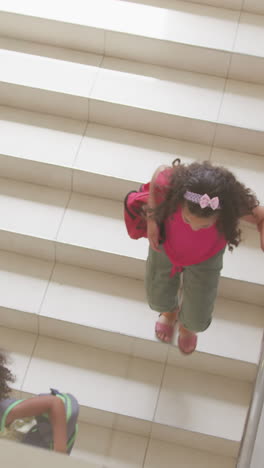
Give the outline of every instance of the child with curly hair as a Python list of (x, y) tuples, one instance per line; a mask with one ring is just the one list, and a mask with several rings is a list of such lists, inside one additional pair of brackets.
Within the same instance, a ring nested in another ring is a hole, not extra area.
[[(47, 416), (49, 422), (52, 430), (52, 446), (54, 451), (65, 453), (69, 452), (67, 445), (67, 422), (65, 405), (62, 399), (54, 394), (37, 396), (23, 400), (10, 399), (11, 389), (10, 384), (16, 380), (7, 366), (7, 358), (5, 353), (0, 350), (0, 438), (8, 439), (31, 444), (30, 441), (25, 440), (25, 435), (32, 429), (37, 431), (38, 417), (43, 415)], [(46, 448), (40, 441), (39, 446)], [(33, 445), (37, 445), (35, 442)]]
[[(171, 342), (176, 322), (179, 321), (178, 347), (183, 354), (190, 354), (197, 348), (197, 333), (205, 330), (210, 326), (226, 245), (230, 251), (239, 245), (241, 238), (240, 219), (256, 224), (260, 232), (262, 250), (264, 250), (264, 207), (260, 207), (257, 198), (251, 190), (237, 180), (233, 174), (225, 168), (214, 166), (208, 162), (185, 165), (176, 160), (171, 167), (161, 166), (155, 171), (150, 184), (150, 192), (147, 209), (147, 234), (150, 244), (146, 270), (146, 289), (149, 306), (161, 314), (155, 326), (156, 335), (162, 341)], [(183, 301), (180, 307), (178, 301), (181, 271), (183, 275)], [(161, 228), (164, 232), (164, 243), (160, 243)]]

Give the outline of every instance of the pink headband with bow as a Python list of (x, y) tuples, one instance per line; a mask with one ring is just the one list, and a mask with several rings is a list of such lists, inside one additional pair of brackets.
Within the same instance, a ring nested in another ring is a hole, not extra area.
[(201, 195), (193, 192), (188, 191), (184, 194), (184, 198), (194, 203), (199, 204), (202, 209), (203, 209), (209, 206), (212, 210), (215, 210), (220, 208), (219, 198), (215, 197), (211, 199), (207, 194)]

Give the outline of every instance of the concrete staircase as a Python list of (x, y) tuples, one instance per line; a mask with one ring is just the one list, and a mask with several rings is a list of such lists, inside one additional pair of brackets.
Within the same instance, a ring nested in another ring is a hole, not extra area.
[(264, 321), (264, 289), (263, 258), (256, 229), (248, 225), (243, 226), (243, 242), (233, 254), (227, 252), (212, 326), (199, 339), (197, 351), (190, 357), (181, 356), (176, 347), (157, 342), (153, 332), (156, 315), (146, 304), (143, 281), (147, 246), (147, 240), (132, 241), (126, 234), (122, 217), (122, 199), (127, 192), (150, 178), (156, 167), (179, 157), (185, 162), (209, 160), (227, 166), (264, 201), (264, 48), (264, 8), (262, 0), (209, 0), (205, 1), (151, 0), (37, 1), (0, 0), (0, 80), (0, 325), (0, 346), (10, 351), (16, 379), (14, 394), (38, 394), (52, 386), (75, 393), (81, 403), (80, 432), (73, 456), (86, 460), (89, 467), (156, 468), (234, 468), (256, 374)]

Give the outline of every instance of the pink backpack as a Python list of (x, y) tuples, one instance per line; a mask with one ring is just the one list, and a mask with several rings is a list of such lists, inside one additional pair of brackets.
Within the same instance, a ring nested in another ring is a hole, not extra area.
[(138, 239), (143, 237), (147, 238), (147, 228), (146, 217), (144, 213), (144, 207), (147, 203), (149, 195), (149, 189), (150, 183), (141, 185), (139, 191), (130, 191), (126, 196), (124, 202), (124, 218), (128, 235), (133, 239)]
[[(124, 200), (124, 218), (128, 235), (133, 239), (138, 239), (143, 237), (147, 238), (147, 226), (146, 215), (144, 211), (144, 207), (148, 202), (150, 183), (146, 183), (141, 185), (139, 191), (130, 191), (126, 196)], [(165, 240), (164, 223), (161, 223), (159, 227), (160, 231), (160, 240), (161, 244)], [(161, 202), (161, 198), (157, 197), (157, 201)]]
[[(133, 239), (138, 239), (143, 237), (147, 238), (147, 223), (144, 208), (148, 201), (150, 186), (150, 182), (141, 185), (138, 191), (130, 191), (126, 196), (124, 202), (124, 218), (128, 235)], [(158, 205), (164, 201), (169, 185), (169, 178), (172, 172), (172, 168), (177, 164), (178, 166), (181, 162), (179, 157), (172, 162), (172, 167), (169, 167), (160, 172), (156, 180), (158, 184), (155, 191), (155, 200)], [(164, 222), (159, 225), (160, 231), (160, 243), (164, 242), (165, 238)]]

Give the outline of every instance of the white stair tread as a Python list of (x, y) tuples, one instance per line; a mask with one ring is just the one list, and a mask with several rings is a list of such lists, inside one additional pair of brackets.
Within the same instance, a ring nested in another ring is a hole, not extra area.
[(130, 256), (142, 260), (146, 258), (147, 250), (147, 239), (140, 239), (135, 243), (127, 234), (123, 218), (123, 203), (121, 202), (91, 197), (86, 195), (72, 194), (70, 201), (66, 210), (64, 218), (57, 239), (58, 243), (71, 244), (95, 250), (106, 251), (117, 255), (129, 257)]
[[(0, 39), (0, 44), (8, 42), (8, 46), (0, 52), (0, 66), (7, 67), (10, 72), (3, 74), (0, 89), (1, 104), (56, 115), (84, 120), (88, 119), (88, 97), (97, 73), (99, 64), (101, 60), (99, 56), (46, 46), (31, 43), (26, 45), (21, 40), (16, 47), (19, 51), (13, 51), (15, 40)], [(23, 70), (19, 80), (19, 69)], [(59, 85), (64, 82), (63, 86)], [(84, 59), (81, 55), (85, 55)]]
[(1, 106), (0, 111), (1, 144), (0, 147), (0, 171), (3, 177), (5, 177), (70, 190), (72, 185), (72, 169), (84, 131), (86, 123), (83, 121), (68, 119), (60, 117)]
[[(107, 195), (113, 198), (123, 198), (126, 192), (133, 188), (137, 188), (136, 184), (148, 181), (157, 167), (161, 164), (170, 164), (174, 158), (178, 157), (185, 163), (210, 159), (210, 147), (178, 140), (151, 135), (90, 123), (87, 127), (84, 137), (81, 137), (85, 127), (85, 122), (48, 115), (0, 106), (2, 136), (0, 144), (0, 165), (2, 174), (15, 179), (20, 179), (35, 183), (52, 184), (70, 189), (71, 180), (71, 168), (75, 169), (73, 177), (73, 189), (78, 192), (85, 192), (103, 197)], [(213, 163), (225, 166), (235, 173), (240, 180), (255, 191), (260, 201), (264, 202), (262, 175), (264, 168), (263, 158), (256, 155), (251, 155), (214, 147), (211, 158)], [(34, 170), (21, 165), (26, 158), (29, 162), (39, 162), (48, 165), (48, 169)], [(98, 185), (98, 178), (93, 184), (90, 174), (96, 176), (100, 175), (114, 179), (107, 190), (104, 184)], [(122, 184), (121, 193), (116, 188), (118, 179)], [(10, 162), (11, 157), (16, 158), (14, 163)], [(55, 168), (58, 176), (54, 177)], [(65, 168), (69, 169), (66, 175)]]
[[(209, 141), (212, 136), (212, 124), (217, 121), (221, 124), (234, 126), (259, 131), (263, 130), (263, 106), (264, 86), (232, 80), (228, 80), (224, 91), (225, 79), (202, 74), (172, 69), (112, 58), (104, 58), (102, 62), (100, 56), (83, 54), (88, 64), (78, 63), (78, 56), (70, 62), (65, 60), (64, 55), (75, 53), (60, 49), (28, 43), (19, 48), (34, 48), (34, 53), (24, 53), (6, 49), (1, 52), (1, 66), (4, 71), (2, 75), (3, 82), (27, 87), (28, 92), (39, 90), (53, 91), (52, 95), (69, 94), (71, 99), (77, 99), (80, 107), (80, 99), (85, 99), (78, 115), (83, 116), (87, 98), (90, 97), (90, 119), (98, 122), (98, 116), (102, 110), (100, 106), (104, 104), (116, 104), (136, 109), (147, 110), (152, 113), (153, 125), (158, 113), (162, 113), (174, 118), (178, 117), (194, 119), (197, 125), (206, 125), (209, 134), (200, 137), (200, 141)], [(50, 105), (55, 113), (53, 99), (45, 100), (45, 106)], [(15, 41), (9, 40), (2, 40), (7, 44), (11, 43), (10, 48)], [(48, 56), (40, 56), (41, 51)], [(68, 77), (69, 83), (65, 78), (65, 73)], [(49, 58), (51, 54), (57, 58)], [(75, 72), (79, 78), (75, 80)], [(73, 66), (74, 72), (70, 73)]]
[(250, 13), (242, 12), (240, 18), (239, 26), (238, 27), (236, 40), (234, 48), (234, 52), (245, 53), (249, 55), (264, 57), (264, 53), (262, 45), (264, 38), (264, 16)]
[[(263, 252), (260, 246), (260, 238), (259, 233), (256, 228), (252, 230), (252, 227), (246, 228), (243, 225), (242, 234), (242, 243), (238, 246), (240, 247), (232, 252), (226, 251), (224, 258), (224, 265), (222, 275), (228, 278), (230, 276), (234, 279), (263, 285), (264, 280), (263, 275)], [(242, 267), (244, 271), (241, 271)]]
[[(0, 251), (0, 286), (2, 291), (0, 305), (0, 323), (5, 326), (29, 331), (82, 344), (86, 344), (160, 362), (164, 362), (169, 348), (157, 340), (154, 333), (154, 324), (157, 318), (157, 313), (151, 310), (147, 305), (143, 283), (140, 281), (57, 263), (54, 269), (52, 263), (7, 252)], [(216, 302), (213, 322), (207, 331), (199, 335), (197, 350), (194, 356), (188, 359), (188, 368), (199, 368), (252, 381), (256, 372), (264, 322), (263, 308), (224, 299), (219, 297)], [(173, 345), (169, 353), (169, 363), (187, 367), (186, 361)], [(217, 365), (210, 362), (212, 356), (219, 361)], [(16, 294), (13, 293), (13, 283), (16, 283)]]
[[(123, 198), (125, 192), (137, 187), (137, 183), (148, 181), (157, 167), (161, 164), (171, 164), (173, 158), (178, 157), (185, 163), (210, 159), (210, 147), (178, 140), (166, 138), (90, 123), (82, 140), (85, 122), (9, 108), (1, 106), (0, 111), (2, 136), (0, 144), (0, 153), (5, 159), (0, 159), (1, 173), (11, 178), (26, 180), (37, 183), (60, 185), (58, 177), (62, 187), (70, 189), (71, 179), (71, 172), (64, 173), (64, 169), (75, 169), (73, 179), (73, 189), (78, 192), (85, 192), (101, 196), (109, 195), (113, 198)], [(212, 151), (212, 162), (226, 167), (236, 174), (239, 179), (248, 186), (253, 188), (261, 202), (264, 202), (262, 175), (264, 164), (262, 157), (214, 147)], [(22, 163), (26, 158), (29, 162), (39, 162), (48, 164), (48, 170), (28, 170), (28, 165), (22, 170)], [(90, 174), (104, 176), (113, 180), (109, 188), (105, 188), (105, 184), (98, 185), (98, 179), (93, 184)], [(117, 178), (122, 185), (121, 192), (117, 188)], [(54, 179), (54, 169), (57, 169), (58, 178)], [(12, 157), (16, 158), (14, 164), (9, 161)]]
[(1, 215), (0, 229), (15, 232), (19, 232), (26, 235), (55, 240), (69, 197), (69, 193), (65, 191), (43, 186), (39, 186), (27, 183), (15, 181), (7, 179), (1, 179), (0, 211)]
[[(198, 119), (202, 119), (206, 121), (216, 121), (224, 89), (224, 79), (217, 77), (184, 71), (171, 69), (124, 60), (106, 57), (103, 60), (97, 79), (90, 96), (94, 99), (102, 101), (106, 101), (164, 113), (171, 115), (179, 115), (190, 118)], [(93, 113), (91, 110), (91, 119)]]
[(254, 12), (260, 14), (264, 14), (264, 6), (262, 0), (245, 0), (243, 5), (243, 9), (246, 11)]
[[(261, 28), (264, 19), (256, 14), (243, 12), (240, 17), (241, 0), (212, 0), (187, 2), (180, 0), (133, 2), (110, 0), (97, 0), (96, 4), (88, 3), (79, 0), (73, 4), (68, 2), (66, 7), (61, 10), (59, 1), (55, 2), (50, 0), (43, 5), (36, 4), (31, 0), (25, 2), (1, 0), (1, 10), (5, 12), (30, 16), (33, 24), (35, 18), (51, 20), (61, 23), (68, 23), (74, 25), (80, 25), (108, 32), (105, 46), (107, 51), (110, 46), (111, 39), (111, 32), (122, 33), (167, 41), (187, 44), (202, 47), (254, 55), (264, 57), (260, 37), (263, 33)], [(249, 7), (247, 0), (244, 6), (245, 10), (254, 10), (253, 6)]]
[(1, 68), (1, 81), (17, 84), (19, 75), (19, 84), (23, 86), (35, 87), (41, 89), (79, 96), (88, 97), (92, 88), (102, 57), (98, 55), (51, 47), (46, 45), (35, 44), (31, 42), (18, 41), (11, 39), (1, 38), (0, 41), (1, 50), (0, 54)]
[[(241, 10), (243, 2), (243, 0), (185, 0), (188, 1), (190, 3), (210, 5), (215, 7), (222, 8), (229, 8), (235, 10)], [(142, 0), (138, 0), (136, 1), (140, 1)]]
[[(157, 397), (157, 381), (161, 382), (156, 372), (162, 365), (152, 365), (147, 361), (134, 359), (132, 365), (128, 363), (127, 358), (122, 355), (106, 352), (102, 356), (101, 351), (92, 348), (69, 345), (64, 342), (47, 339), (39, 340), (35, 349), (36, 339), (35, 335), (15, 330), (0, 328), (1, 345), (10, 355), (10, 365), (12, 372), (17, 376), (13, 388), (25, 392), (35, 394), (47, 391), (50, 385), (59, 386), (75, 393), (80, 402), (84, 407), (89, 399), (94, 398), (96, 404), (110, 404), (113, 410), (121, 409), (120, 403), (126, 394), (125, 400), (130, 399), (129, 405), (132, 412), (137, 406), (145, 406), (140, 414), (140, 418), (146, 414), (146, 405), (151, 406), (149, 398), (153, 399), (155, 393)], [(82, 458), (91, 457), (91, 453), (87, 454), (87, 449), (93, 448), (95, 443), (97, 448), (96, 453), (103, 451), (105, 456), (105, 442), (109, 440), (109, 430), (100, 428), (93, 431), (96, 441), (92, 436), (86, 441), (84, 454), (84, 442), (85, 434), (84, 425), (81, 424), (81, 436), (76, 445), (76, 456)], [(145, 438), (114, 432), (112, 439), (111, 449), (108, 453), (109, 457), (117, 456), (114, 449), (115, 442), (122, 440), (126, 446), (129, 440), (133, 445), (138, 442), (143, 444)], [(232, 406), (231, 415), (239, 413), (238, 405), (243, 403), (248, 391), (248, 386), (241, 383), (239, 400)], [(117, 400), (115, 392), (127, 390), (123, 393), (115, 409), (114, 407)], [(99, 391), (104, 380), (106, 384), (107, 392)], [(76, 378), (69, 379), (69, 375), (76, 375)], [(146, 366), (149, 370), (146, 378)], [(231, 381), (231, 385), (238, 385)], [(210, 459), (211, 455), (205, 454)], [(177, 450), (183, 450), (180, 446)], [(166, 386), (165, 391), (169, 391)]]
[[(157, 167), (161, 164), (170, 164), (174, 158), (180, 157), (183, 162), (191, 162), (197, 160), (210, 159), (210, 147), (192, 143), (110, 127), (89, 123), (83, 137), (85, 122), (60, 117), (1, 106), (0, 111), (1, 125), (0, 160), (0, 169), (2, 176), (44, 185), (51, 185), (57, 188), (71, 189), (72, 173), (73, 168), (73, 190), (112, 198), (123, 199), (125, 194), (130, 190), (137, 187), (137, 183), (149, 180)], [(104, 176), (103, 183), (98, 183), (98, 176)]]
[[(174, 425), (173, 421), (177, 421), (178, 426), (188, 430), (192, 427), (192, 430), (206, 434), (210, 434), (216, 437), (224, 437), (236, 441), (241, 439), (244, 427), (245, 407), (249, 404), (251, 389), (250, 385), (242, 387), (242, 382), (212, 375), (207, 375), (205, 380), (205, 374), (193, 370), (179, 369), (171, 366), (167, 366), (164, 377), (156, 413), (155, 416), (155, 421), (163, 424)], [(205, 414), (213, 416), (210, 418), (204, 418)], [(226, 425), (227, 417), (230, 424)]]
[(79, 423), (79, 430), (77, 439), (71, 456), (82, 459), (89, 463), (89, 467), (104, 468), (114, 467), (119, 468), (142, 468), (145, 456), (145, 462), (144, 466), (147, 468), (159, 468), (164, 465), (167, 468), (175, 468), (175, 461), (187, 468), (235, 468), (235, 459), (223, 456), (223, 457), (211, 454), (207, 452), (187, 448), (162, 441), (151, 439), (148, 446), (148, 437), (140, 436), (109, 429), (91, 424)]
[[(119, 353), (115, 353), (95, 348), (82, 346), (44, 337), (39, 337), (27, 374), (22, 390), (32, 393), (39, 393), (38, 388), (47, 386), (47, 373), (54, 384), (55, 388), (66, 388), (66, 383), (69, 392), (75, 394), (81, 405), (149, 421), (153, 418), (161, 381), (163, 365), (158, 363), (132, 357)], [(42, 370), (41, 375), (39, 373), (40, 365)], [(146, 365), (149, 371), (146, 376)], [(69, 382), (69, 374), (71, 377)]]
[[(221, 8), (229, 8), (235, 10), (240, 10), (250, 12), (258, 14), (264, 14), (264, 6), (262, 0), (185, 0), (192, 4), (193, 3), (203, 4)], [(149, 1), (153, 2), (153, 0), (144, 0)], [(142, 1), (140, 0), (133, 0), (136, 1)], [(158, 2), (162, 0), (157, 0)]]
[[(260, 201), (264, 203), (264, 192), (262, 174), (264, 167), (264, 158), (255, 154), (242, 153), (214, 147), (210, 156), (210, 147), (178, 140), (148, 135), (121, 129), (103, 126), (91, 123), (88, 126), (75, 162), (75, 167), (83, 171), (89, 172), (140, 183), (149, 181), (156, 168), (162, 164), (170, 165), (174, 158), (179, 157), (183, 163), (187, 164), (196, 161), (202, 161), (211, 159), (212, 163), (222, 165), (228, 168), (244, 183), (255, 191)], [(82, 192), (92, 190), (82, 177), (77, 171), (74, 175), (74, 190)], [(100, 196), (99, 188), (96, 193)]]
[[(61, 321), (70, 322), (123, 334), (128, 336), (156, 342), (154, 334), (154, 323), (157, 317), (156, 313), (150, 310), (146, 302), (143, 282), (135, 280), (69, 266), (57, 264), (53, 272), (41, 311), (41, 317), (47, 317)], [(257, 364), (258, 360), (264, 322), (263, 308), (218, 298), (216, 304), (213, 322), (206, 332), (199, 335), (198, 346), (199, 351)], [(245, 347), (240, 345), (247, 340), (250, 345)], [(56, 326), (51, 323), (50, 329)], [(60, 328), (63, 328), (63, 324), (59, 323)], [(78, 309), (74, 306), (78, 302)], [(232, 336), (236, 336), (235, 341)]]
[(38, 329), (38, 314), (45, 295), (49, 280), (52, 273), (53, 264), (50, 262), (31, 257), (27, 257), (13, 253), (0, 250), (0, 279), (1, 289), (0, 312), (0, 323), (8, 327), (20, 329), (36, 333)]
[(263, 119), (264, 113), (263, 109), (264, 93), (264, 86), (253, 83), (240, 82), (233, 80), (227, 80), (226, 86), (218, 122), (223, 124), (232, 125), (243, 128), (251, 128), (262, 132), (264, 129)]
[(214, 8), (207, 6), (189, 4), (181, 0), (167, 1), (160, 2), (156, 5), (149, 2), (133, 2), (110, 0), (97, 0), (96, 4), (85, 3), (80, 0), (73, 4), (69, 2), (64, 10), (59, 7), (59, 2), (45, 1), (45, 6), (39, 7), (30, 0), (21, 4), (17, 2), (1, 2), (1, 10), (63, 22), (68, 22), (105, 30), (120, 32), (169, 41), (182, 42), (199, 46), (218, 48), (224, 50), (232, 50), (234, 40), (240, 12)]
[[(141, 62), (182, 69), (224, 77), (230, 76), (236, 79), (264, 83), (264, 65), (261, 45), (255, 47), (256, 54), (253, 61), (247, 54), (248, 47), (243, 48), (243, 42), (239, 34), (238, 41), (239, 52), (234, 49), (241, 8), (221, 0), (223, 4), (219, 6), (219, 0), (211, 0), (192, 3), (181, 0), (151, 0), (132, 2), (117, 0), (98, 0), (95, 5), (90, 2), (77, 1), (77, 6), (70, 3), (62, 10), (59, 6), (59, 0), (55, 3), (50, 1), (44, 6), (34, 5), (31, 0), (22, 5), (15, 1), (10, 3), (4, 0), (0, 14), (0, 26), (3, 36), (13, 37), (37, 43), (46, 43), (75, 50), (82, 50), (97, 53), (106, 56), (137, 60)], [(251, 39), (256, 36), (254, 16), (250, 22), (252, 34)], [(230, 68), (231, 52), (234, 59)], [(248, 68), (256, 72), (248, 74)], [(12, 105), (17, 105), (15, 98)]]
[[(103, 410), (149, 421), (154, 420), (159, 423), (181, 428), (188, 431), (193, 431), (236, 442), (240, 441), (250, 397), (251, 385), (241, 381), (183, 369), (177, 369), (173, 366), (167, 366), (165, 377), (161, 386), (163, 368), (162, 364), (131, 357), (121, 354), (78, 345), (39, 336), (24, 382), (22, 390), (31, 393), (40, 393), (47, 384), (47, 374), (55, 387), (67, 388), (71, 393), (75, 394), (82, 406), (89, 406)], [(204, 415), (214, 412), (215, 416), (213, 420), (205, 420)], [(229, 428), (225, 427), (227, 417), (230, 422)], [(160, 385), (161, 393), (159, 398)]]
[[(11, 233), (14, 239), (17, 235), (30, 236), (41, 246), (42, 239), (51, 242), (46, 259), (51, 259), (55, 241), (64, 248), (68, 249), (68, 254), (71, 246), (81, 247), (96, 252), (106, 252), (116, 256), (117, 261), (145, 260), (147, 255), (148, 242), (145, 238), (134, 242), (127, 234), (123, 218), (123, 206), (122, 202), (92, 197), (86, 195), (72, 194), (69, 201), (69, 192), (6, 179), (1, 179), (0, 205), (2, 246), (5, 250)], [(259, 234), (256, 229), (245, 227), (243, 231), (244, 242), (231, 254), (226, 251), (223, 276), (263, 285), (262, 264), (262, 256), (260, 255)], [(245, 265), (245, 269), (241, 269), (241, 261)], [(33, 249), (32, 253), (33, 257), (35, 253)], [(129, 268), (126, 272), (129, 276)]]
[[(63, 341), (37, 337), (33, 334), (1, 327), (0, 332), (2, 348), (10, 354), (9, 365), (17, 380), (13, 385), (15, 397), (21, 398), (20, 390), (28, 396), (44, 392), (49, 390), (50, 385), (66, 389), (76, 395), (81, 405), (80, 420), (91, 423), (93, 418), (89, 404), (93, 405), (105, 414), (120, 414), (112, 422), (109, 427), (127, 432), (131, 432), (138, 422), (151, 413), (157, 401), (162, 374), (162, 364), (152, 363), (146, 360), (130, 358), (120, 353), (111, 353), (94, 348), (70, 344)], [(179, 387), (179, 398), (181, 398), (182, 385), (186, 387), (186, 400), (190, 405), (195, 404), (194, 399), (200, 400), (200, 392), (206, 380), (210, 385), (206, 388), (207, 404), (208, 408), (213, 405), (213, 400), (217, 398), (216, 405), (221, 404), (222, 410), (235, 418), (226, 440), (230, 440), (237, 443), (237, 439), (233, 440), (233, 436), (239, 436), (242, 413), (246, 413), (245, 403), (249, 401), (250, 385), (237, 380), (230, 379), (230, 388), (238, 397), (235, 402), (232, 393), (226, 390), (225, 378), (214, 376), (209, 377), (207, 373), (202, 373), (173, 369), (167, 365), (166, 381), (162, 384), (160, 402), (158, 406), (157, 421), (164, 413), (165, 428), (169, 427), (170, 423), (179, 430), (181, 421), (168, 420), (168, 409), (164, 403), (164, 393), (168, 394), (169, 404), (175, 396), (175, 380), (180, 374), (182, 383)], [(196, 410), (194, 416), (194, 424), (201, 424), (200, 431), (204, 429), (203, 416)], [(135, 415), (130, 420), (130, 431), (122, 413)], [(191, 387), (195, 385), (198, 389), (197, 396), (192, 395)], [(191, 382), (193, 373), (196, 384)], [(160, 419), (157, 426), (163, 427)], [(126, 440), (126, 433), (120, 436)], [(179, 419), (184, 414), (181, 409)], [(193, 422), (188, 418), (188, 426)], [(149, 428), (144, 435), (149, 436)], [(212, 452), (212, 448), (202, 446)], [(111, 413), (105, 407), (111, 407)], [(206, 405), (202, 400), (202, 407)], [(121, 396), (118, 400), (118, 391)], [(185, 427), (184, 432), (190, 429)], [(101, 416), (99, 424), (103, 420)], [(219, 420), (220, 424), (223, 414)]]
[[(264, 308), (253, 306), (248, 304), (227, 300), (219, 297), (216, 301), (213, 319), (212, 323), (209, 328), (205, 333), (199, 334), (199, 339), (198, 350), (201, 352), (208, 352), (209, 348), (212, 354), (224, 357), (230, 357), (247, 362), (258, 364), (264, 318), (263, 316)], [(251, 350), (249, 350), (247, 345), (243, 346), (249, 339), (251, 342), (251, 335), (252, 339)], [(238, 340), (240, 344), (235, 341)]]
[[(209, 159), (210, 155), (210, 147), (202, 145), (170, 138), (166, 138), (127, 130), (89, 123), (80, 147), (74, 166), (77, 169), (95, 174), (102, 174), (108, 176), (138, 183), (146, 182), (150, 180), (156, 168), (162, 164), (171, 165), (174, 158), (178, 157), (185, 163)], [(88, 191), (90, 185), (82, 183), (80, 175), (75, 171), (74, 178), (74, 190), (79, 191)]]
[[(105, 58), (100, 69), (101, 56), (80, 52), (75, 52), (27, 42), (22, 44), (10, 39), (1, 39), (3, 49), (0, 54), (1, 78), (3, 82), (67, 94), (71, 94), (80, 97), (98, 99), (152, 110), (172, 114), (178, 114), (199, 119), (216, 121), (224, 88), (224, 79), (195, 73), (163, 68), (151, 65), (110, 58)], [(153, 95), (157, 96), (153, 103)]]
[(187, 468), (235, 468), (235, 459), (223, 456), (217, 456), (197, 450), (193, 450), (189, 448), (182, 447), (175, 444), (171, 444), (161, 441), (155, 440), (151, 440), (148, 450), (145, 464), (145, 468), (159, 468), (163, 466), (167, 468), (174, 468), (176, 463), (180, 466)]
[(26, 111), (21, 109), (15, 109), (10, 107), (0, 106), (1, 147), (0, 151), (2, 155), (8, 155), (20, 158), (61, 166), (72, 167), (85, 129), (86, 122), (55, 116)]
[(26, 468), (29, 466), (38, 466), (38, 468), (45, 468), (48, 466), (54, 466), (66, 468), (95, 468), (95, 466), (84, 461), (75, 459), (66, 455), (62, 456), (61, 454), (46, 450), (41, 450), (41, 457), (38, 448), (23, 444), (19, 444), (16, 442), (11, 442), (1, 437), (0, 443), (1, 457), (2, 462), (5, 466), (14, 467), (18, 465), (18, 459), (20, 468)]
[(147, 437), (140, 436), (109, 429), (104, 427), (89, 424), (79, 423), (79, 429), (77, 438), (72, 453), (72, 457), (84, 460), (95, 468), (129, 468), (133, 466), (133, 468), (142, 468), (145, 454), (147, 449), (148, 439)]
[[(96, 408), (113, 413), (121, 414), (142, 420), (152, 421), (160, 387), (163, 364), (131, 357), (124, 354), (106, 351), (95, 348), (68, 343), (64, 341), (41, 337), (37, 337), (33, 334), (0, 327), (0, 332), (2, 348), (11, 353), (11, 370), (18, 376), (12, 388), (31, 394), (38, 394), (49, 390), (51, 383), (56, 388), (66, 388), (71, 393), (75, 394), (81, 406)], [(146, 376), (146, 366), (149, 368)]]
[[(162, 68), (157, 66), (142, 64), (135, 62), (111, 58), (104, 58), (94, 87), (91, 96), (92, 98), (164, 113), (171, 115), (180, 115), (185, 117), (210, 121), (257, 130), (263, 130), (263, 108), (262, 104), (264, 93), (264, 86), (232, 80), (227, 80), (225, 91), (223, 89), (224, 79), (190, 72)], [(218, 110), (220, 113), (218, 118)]]

